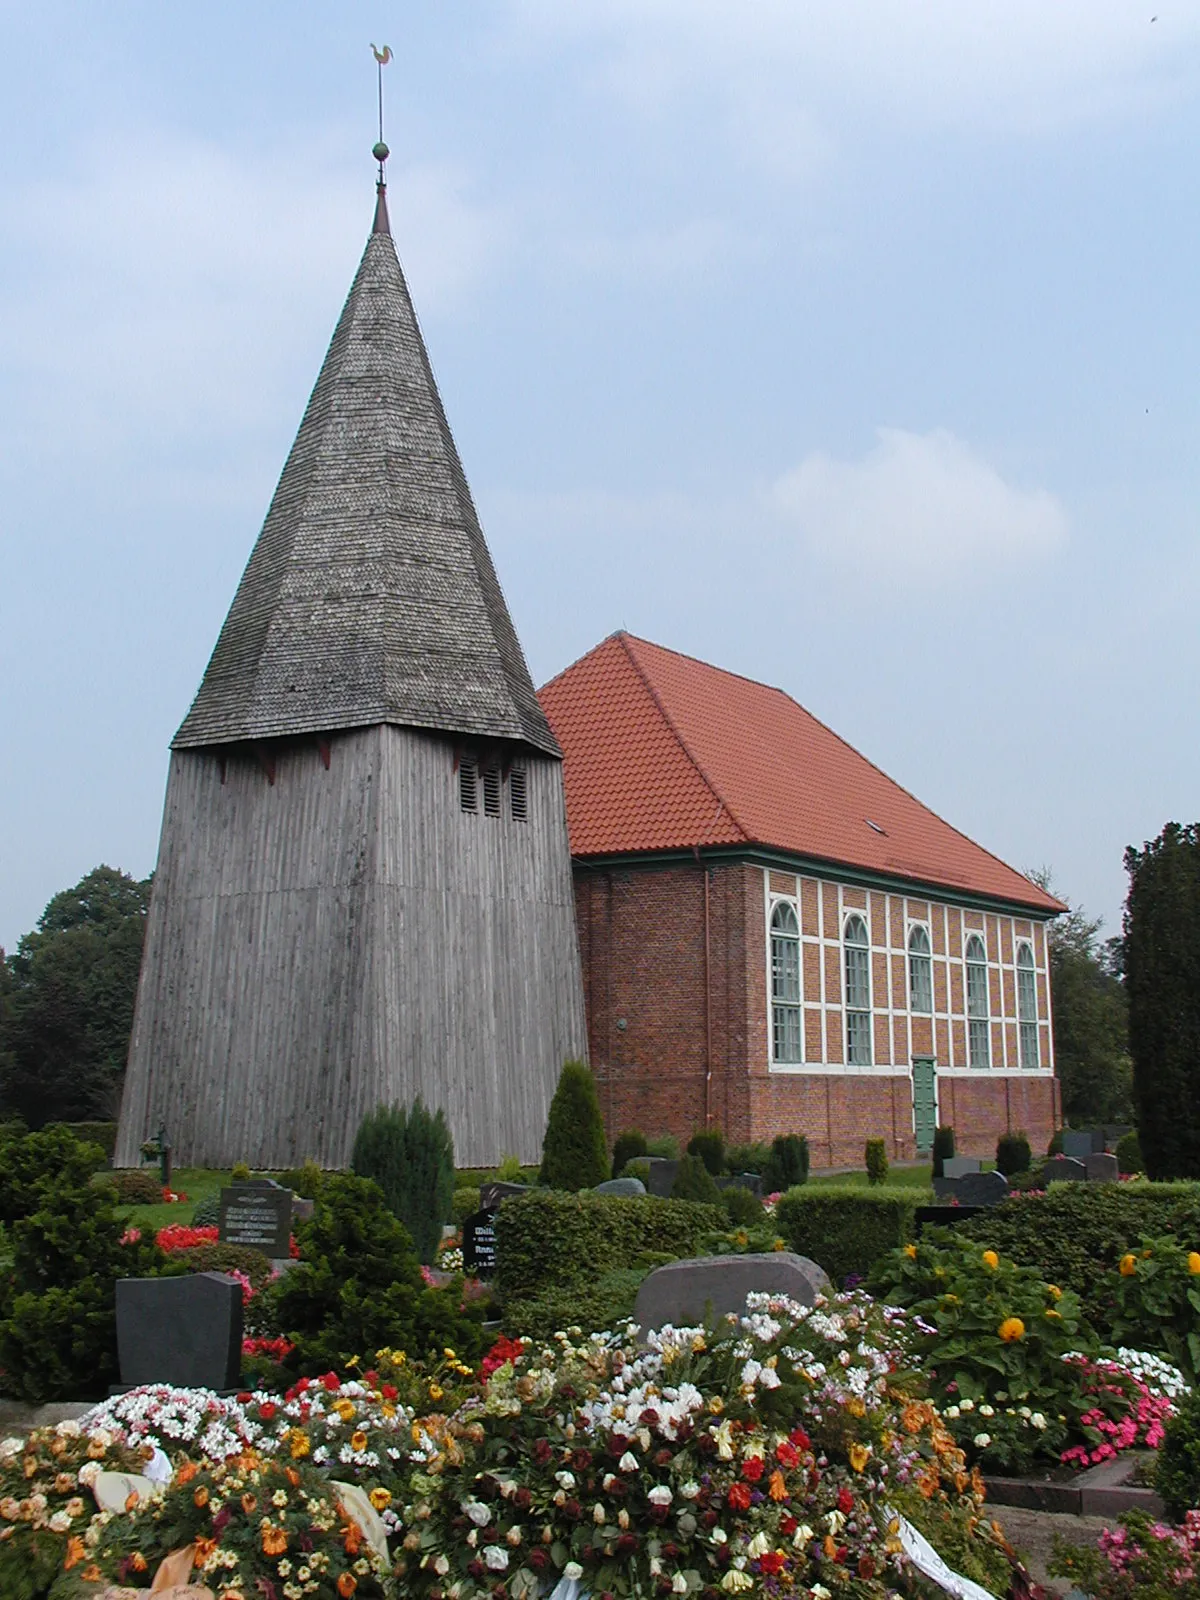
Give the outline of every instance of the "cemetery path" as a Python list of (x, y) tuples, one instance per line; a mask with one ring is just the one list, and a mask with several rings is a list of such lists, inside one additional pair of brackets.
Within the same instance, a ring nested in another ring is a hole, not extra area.
[(1051, 1593), (1065, 1595), (1072, 1587), (1068, 1579), (1047, 1577), (1047, 1565), (1052, 1556), (1055, 1536), (1082, 1545), (1096, 1545), (1102, 1532), (1113, 1524), (1111, 1519), (1094, 1516), (1078, 1516), (1050, 1513), (1030, 1509), (993, 1505), (988, 1508), (993, 1519), (999, 1522), (1005, 1534), (1025, 1563), (1033, 1580), (1046, 1586)]

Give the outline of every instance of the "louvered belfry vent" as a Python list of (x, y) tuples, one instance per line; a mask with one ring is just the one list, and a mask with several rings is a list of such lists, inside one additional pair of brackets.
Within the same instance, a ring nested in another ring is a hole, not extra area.
[(512, 767), (509, 777), (511, 812), (513, 819), (522, 821), (527, 820), (528, 810), (527, 772), (524, 767)]
[(493, 765), (484, 770), (483, 776), (484, 810), (486, 815), (499, 817), (500, 812), (501, 780), (501, 773), (499, 767)]
[(459, 790), (461, 811), (473, 813), (478, 810), (477, 771), (475, 761), (465, 758), (459, 765)]

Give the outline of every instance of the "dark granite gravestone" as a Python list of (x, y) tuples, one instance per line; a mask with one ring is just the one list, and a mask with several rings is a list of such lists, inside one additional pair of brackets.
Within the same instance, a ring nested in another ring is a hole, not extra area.
[(718, 1189), (723, 1189), (733, 1187), (742, 1187), (747, 1189), (752, 1195), (761, 1200), (763, 1193), (763, 1180), (759, 1174), (749, 1172), (718, 1176), (714, 1180)]
[(1094, 1146), (1091, 1130), (1067, 1130), (1062, 1133), (1062, 1155), (1082, 1161), (1093, 1152)]
[(644, 1196), (647, 1192), (644, 1184), (636, 1177), (618, 1177), (601, 1183), (592, 1190), (593, 1194), (626, 1197)]
[(484, 1208), (467, 1216), (463, 1223), (463, 1265), (466, 1272), (479, 1277), (490, 1277), (495, 1273), (497, 1262), (497, 1245), (494, 1225), (497, 1210)]
[(917, 1237), (925, 1226), (952, 1226), (980, 1214), (985, 1208), (977, 1206), (951, 1205), (931, 1205), (917, 1208), (914, 1214)]
[(287, 1258), (289, 1254), (292, 1216), (292, 1193), (277, 1184), (258, 1182), (231, 1186), (220, 1191), (219, 1242), (253, 1247), (274, 1258)]
[(123, 1388), (159, 1383), (191, 1388), (206, 1388), (221, 1392), (236, 1388), (239, 1382), (243, 1329), (243, 1293), (239, 1280), (219, 1273), (201, 1273), (169, 1278), (121, 1279), (116, 1284), (116, 1320), (120, 1375)]
[(503, 1200), (510, 1197), (532, 1193), (532, 1186), (498, 1180), (483, 1183), (480, 1188), (480, 1197), (481, 1209), (494, 1211), (498, 1209)]
[(933, 1191), (936, 1199), (942, 1202), (952, 1202), (958, 1198), (961, 1178), (934, 1176), (932, 1180)]
[(979, 1173), (981, 1169), (981, 1162), (979, 1158), (960, 1156), (956, 1156), (943, 1159), (943, 1177), (957, 1179), (969, 1174)]
[(638, 1292), (633, 1318), (643, 1333), (666, 1325), (695, 1326), (707, 1318), (742, 1312), (750, 1292), (783, 1293), (806, 1307), (814, 1304), (817, 1295), (830, 1292), (830, 1282), (822, 1268), (806, 1257), (782, 1252), (708, 1257), (673, 1262), (656, 1269), (643, 1280)]
[(645, 1182), (648, 1193), (662, 1197), (669, 1197), (678, 1171), (679, 1161), (666, 1158), (652, 1157), (647, 1159), (648, 1172)]
[(1086, 1178), (1090, 1182), (1117, 1182), (1119, 1178), (1119, 1165), (1115, 1155), (1104, 1152), (1093, 1152), (1087, 1156), (1084, 1162)]
[(1043, 1167), (1041, 1182), (1043, 1189), (1055, 1181), (1084, 1181), (1086, 1177), (1086, 1169), (1083, 1161), (1068, 1156), (1057, 1156), (1047, 1161)]
[(959, 1181), (958, 1197), (961, 1204), (986, 1207), (997, 1204), (1009, 1194), (1009, 1183), (1005, 1175), (997, 1171), (965, 1174)]

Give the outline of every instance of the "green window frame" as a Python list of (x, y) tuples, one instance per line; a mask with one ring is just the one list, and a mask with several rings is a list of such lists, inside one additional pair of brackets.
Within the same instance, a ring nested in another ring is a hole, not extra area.
[(909, 1003), (910, 1012), (920, 1014), (933, 1014), (933, 999), (931, 947), (928, 931), (921, 925), (914, 925), (910, 932), (908, 946)]
[(1040, 1067), (1039, 1050), (1037, 998), (1035, 961), (1031, 946), (1023, 942), (1018, 946), (1016, 977), (1020, 1065), (1022, 1069), (1036, 1069)]

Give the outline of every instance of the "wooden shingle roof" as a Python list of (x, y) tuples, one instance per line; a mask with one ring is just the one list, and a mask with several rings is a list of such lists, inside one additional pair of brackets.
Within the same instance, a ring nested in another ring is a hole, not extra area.
[(540, 689), (540, 699), (565, 756), (564, 778), (572, 855), (581, 859), (670, 851), (758, 846), (814, 861), (1024, 906), (1046, 916), (1066, 909), (1058, 900), (943, 820), (782, 691), (620, 632), (613, 635)]
[(390, 232), (382, 187), (372, 232), (269, 510), (191, 709), (173, 741), (175, 748), (191, 748), (389, 723), (491, 739), (519, 740), (554, 756), (561, 753), (537, 699), (490, 557), (439, 395)]

